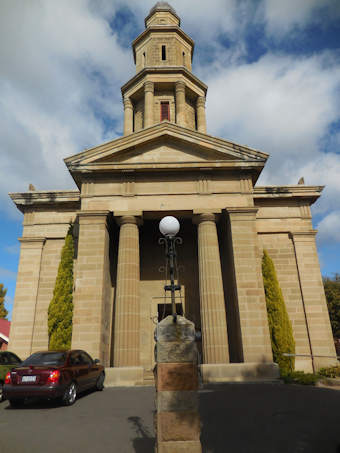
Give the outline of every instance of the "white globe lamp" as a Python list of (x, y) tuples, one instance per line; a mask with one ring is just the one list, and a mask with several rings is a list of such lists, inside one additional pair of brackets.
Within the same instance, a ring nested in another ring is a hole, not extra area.
[(159, 229), (162, 234), (166, 237), (173, 237), (179, 232), (180, 226), (179, 222), (176, 217), (170, 216), (166, 216), (160, 221), (159, 225)]

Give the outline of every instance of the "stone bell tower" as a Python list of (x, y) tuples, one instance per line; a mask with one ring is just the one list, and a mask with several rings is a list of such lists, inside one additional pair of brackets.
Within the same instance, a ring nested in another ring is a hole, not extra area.
[(191, 66), (194, 49), (194, 42), (180, 27), (180, 19), (172, 7), (166, 2), (158, 2), (151, 10), (145, 21), (146, 30), (136, 38), (132, 44), (137, 74), (122, 87), (122, 92), (124, 103), (124, 136), (149, 127), (164, 121), (168, 121), (190, 129), (206, 133), (205, 101), (207, 86), (191, 73)]

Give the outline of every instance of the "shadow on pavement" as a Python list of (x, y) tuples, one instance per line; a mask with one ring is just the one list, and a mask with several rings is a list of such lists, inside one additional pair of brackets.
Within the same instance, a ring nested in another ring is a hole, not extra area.
[(200, 409), (202, 425), (201, 438), (203, 451), (207, 453), (225, 453), (229, 451), (235, 453), (340, 453), (340, 433), (339, 429), (340, 391), (305, 386), (277, 384), (229, 384), (207, 387), (200, 392)]
[(136, 433), (137, 437), (132, 440), (134, 449), (136, 453), (149, 453), (154, 451), (155, 445), (155, 438), (151, 434), (149, 430), (143, 423), (141, 418), (136, 416), (128, 417), (128, 421), (131, 423), (133, 428)]

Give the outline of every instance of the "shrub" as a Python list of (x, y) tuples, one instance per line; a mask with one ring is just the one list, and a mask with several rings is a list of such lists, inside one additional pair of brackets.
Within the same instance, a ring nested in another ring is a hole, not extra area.
[(318, 372), (320, 376), (330, 378), (335, 378), (340, 377), (340, 365), (337, 366), (324, 368), (321, 368)]
[(281, 377), (284, 381), (285, 383), (290, 384), (312, 385), (315, 385), (319, 378), (320, 378), (317, 374), (309, 373), (305, 373), (302, 371), (297, 371), (289, 373), (285, 374), (282, 374)]
[(72, 226), (71, 226), (65, 239), (65, 243), (61, 252), (61, 258), (58, 270), (53, 296), (48, 309), (48, 324), (49, 346), (50, 350), (63, 350), (71, 348), (72, 327), (73, 305), (73, 266), (74, 244), (72, 233)]
[(7, 289), (5, 289), (3, 284), (0, 284), (0, 318), (2, 318), (6, 319), (8, 312), (5, 307), (5, 298), (7, 291)]
[(333, 278), (325, 277), (323, 279), (324, 286), (326, 299), (330, 318), (334, 338), (340, 338), (340, 274), (335, 274)]
[(283, 356), (283, 353), (288, 353), (295, 354), (295, 342), (293, 336), (292, 328), (285, 305), (281, 289), (279, 285), (274, 265), (266, 250), (264, 250), (262, 262), (262, 270), (264, 285), (267, 310), (268, 320), (274, 361), (278, 364), (282, 375), (287, 375), (294, 372), (295, 358)]

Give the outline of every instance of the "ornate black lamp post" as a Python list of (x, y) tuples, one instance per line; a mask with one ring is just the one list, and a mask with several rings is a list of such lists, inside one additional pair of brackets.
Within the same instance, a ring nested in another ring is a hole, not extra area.
[(169, 268), (170, 285), (165, 285), (163, 290), (171, 292), (171, 296), (172, 312), (173, 320), (176, 324), (177, 316), (175, 298), (175, 291), (180, 291), (182, 287), (174, 282), (177, 275), (177, 280), (178, 282), (177, 261), (176, 248), (176, 244), (182, 244), (182, 239), (176, 236), (180, 228), (180, 224), (176, 218), (172, 216), (166, 216), (160, 221), (159, 226), (160, 231), (164, 237), (159, 239), (159, 244), (163, 244), (165, 246), (166, 260), (166, 280), (168, 275), (167, 270)]

